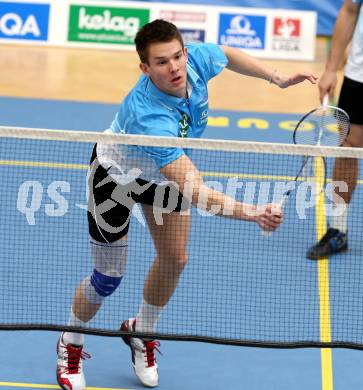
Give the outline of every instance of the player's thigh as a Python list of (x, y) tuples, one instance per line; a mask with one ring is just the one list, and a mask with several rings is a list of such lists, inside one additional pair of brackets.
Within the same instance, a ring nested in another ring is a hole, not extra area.
[(187, 248), (189, 236), (191, 219), (190, 213), (184, 213), (176, 212), (164, 213), (162, 217), (162, 223), (156, 219), (154, 214), (156, 210), (154, 206), (146, 205), (144, 203), (143, 208), (144, 213), (158, 256), (168, 258), (172, 257), (176, 258), (185, 257), (187, 256)]
[[(109, 176), (107, 171), (98, 161), (96, 154), (96, 148), (95, 146), (91, 159), (91, 163), (88, 175), (88, 224), (90, 236), (96, 241), (104, 243), (112, 243), (121, 239), (126, 240), (130, 221), (132, 207), (134, 203), (132, 198), (126, 196), (129, 191), (128, 186), (123, 186), (117, 183)], [(114, 199), (115, 194), (124, 194), (118, 199)]]

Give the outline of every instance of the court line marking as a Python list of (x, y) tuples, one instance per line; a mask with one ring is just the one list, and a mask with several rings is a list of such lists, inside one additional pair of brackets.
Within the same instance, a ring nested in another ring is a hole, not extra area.
[[(47, 389), (60, 389), (59, 385), (41, 384), (26, 383), (6, 382), (0, 382), (1, 387), (5, 386), (10, 387), (30, 388)], [(87, 385), (86, 390), (130, 390), (132, 389), (118, 388), (113, 388), (93, 387), (88, 387)]]
[[(320, 319), (320, 338), (322, 342), (331, 342), (331, 326), (330, 303), (329, 278), (329, 261), (327, 257), (323, 259), (317, 260), (318, 276)], [(324, 349), (321, 352), (322, 390), (333, 390), (332, 350), (330, 348)], [(317, 241), (325, 234), (327, 226), (327, 220), (325, 210), (325, 196), (324, 191), (321, 191), (317, 199), (316, 210), (316, 229)], [(324, 166), (321, 158), (315, 159), (316, 179), (318, 188), (323, 188), (323, 172)]]
[(52, 162), (40, 162), (32, 161), (10, 160), (0, 160), (0, 165), (20, 166), (31, 167), (57, 168), (60, 169), (79, 169), (81, 170), (88, 169), (89, 165), (81, 164), (58, 163)]
[[(90, 165), (78, 164), (56, 163), (52, 162), (40, 162), (30, 161), (8, 160), (0, 160), (0, 165), (5, 166), (13, 166), (34, 167), (64, 169), (84, 170), (88, 170), (89, 166)], [(208, 177), (235, 177), (239, 178), (260, 179), (269, 179), (289, 181), (295, 178), (291, 176), (274, 175), (252, 174), (231, 173), (221, 172), (210, 172), (201, 172), (203, 176)]]
[[(0, 166), (14, 166), (33, 167), (50, 168), (61, 169), (88, 170), (89, 165), (81, 164), (71, 164), (65, 163), (45, 162), (25, 161), (17, 160), (0, 160)], [(233, 178), (248, 179), (265, 179), (287, 181), (291, 181), (295, 179), (295, 176), (279, 175), (251, 174), (245, 173), (246, 174), (238, 173), (219, 172), (207, 171), (202, 171), (201, 174), (205, 177)], [(357, 180), (357, 184), (362, 185), (363, 183), (363, 179)], [(298, 178), (299, 181), (306, 181), (306, 178)], [(330, 182), (331, 178), (326, 181)]]

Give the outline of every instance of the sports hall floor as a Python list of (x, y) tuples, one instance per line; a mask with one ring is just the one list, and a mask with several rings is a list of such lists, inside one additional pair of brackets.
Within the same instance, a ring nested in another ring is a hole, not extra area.
[[(138, 77), (137, 60), (133, 53), (105, 51), (13, 46), (0, 46), (0, 125), (79, 130), (102, 131), (112, 119), (119, 102)], [(322, 352), (318, 349), (283, 350), (223, 346), (213, 344), (182, 342), (162, 342), (163, 356), (159, 356), (160, 390), (286, 390), (334, 390), (358, 389), (363, 387), (363, 352), (338, 348), (332, 351), (332, 375), (327, 367), (322, 367)], [(211, 117), (215, 118), (204, 135), (208, 138), (221, 138), (277, 142), (291, 142), (291, 132), (280, 126), (282, 121), (294, 119), (317, 104), (317, 87), (306, 84), (294, 87), (288, 90), (279, 90), (263, 81), (242, 78), (226, 72), (211, 82), (210, 97)], [(5, 332), (0, 332), (0, 389), (28, 388), (45, 389), (57, 388), (55, 376), (55, 350), (58, 334), (53, 332)], [(141, 389), (133, 374), (130, 362), (129, 350), (116, 338), (86, 336), (86, 349), (93, 357), (85, 363), (85, 372), (89, 389)], [(326, 53), (325, 41), (318, 40), (316, 63), (269, 62), (280, 71), (291, 72), (297, 69), (310, 69), (321, 75)], [(251, 119), (255, 126), (248, 126)], [(281, 255), (289, 256), (288, 250)]]

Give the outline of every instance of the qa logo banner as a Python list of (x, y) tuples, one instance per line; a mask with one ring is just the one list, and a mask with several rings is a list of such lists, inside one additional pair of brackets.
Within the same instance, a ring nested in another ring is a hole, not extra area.
[(48, 38), (48, 30), (50, 5), (48, 4), (11, 3), (4, 2), (0, 2), (0, 39), (12, 39), (33, 40), (46, 41)]

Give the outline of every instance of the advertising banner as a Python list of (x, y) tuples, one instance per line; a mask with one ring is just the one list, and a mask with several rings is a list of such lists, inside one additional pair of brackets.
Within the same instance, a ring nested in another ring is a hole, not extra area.
[[(276, 9), (311, 11), (316, 12), (318, 16), (317, 34), (330, 36), (332, 33), (337, 14), (344, 0), (273, 0), (275, 1), (267, 0), (196, 0), (184, 0), (185, 6), (198, 4), (202, 7), (210, 6), (231, 7), (240, 7), (257, 9), (260, 8), (278, 10)], [(165, 7), (168, 6), (164, 3), (170, 4), (177, 3), (181, 0), (159, 0), (163, 2)]]
[(15, 2), (0, 2), (0, 39), (30, 40), (45, 41), (48, 39), (48, 29), (50, 5), (46, 4), (19, 3)]
[(266, 16), (258, 15), (230, 14), (221, 13), (219, 20), (219, 30), (218, 43), (224, 45), (247, 49), (261, 50), (265, 49), (266, 31)]
[(18, 0), (0, 0), (0, 42), (9, 44), (20, 40), (24, 43), (105, 49), (129, 50), (134, 48), (134, 41), (137, 31), (148, 22), (160, 18), (174, 23), (180, 31), (185, 42), (208, 42), (226, 45), (241, 49), (256, 57), (276, 59), (301, 60), (314, 60), (315, 54), (317, 16), (315, 12), (280, 9), (203, 6), (195, 4), (151, 2), (112, 0), (32, 0), (19, 2)]
[(207, 40), (206, 33), (210, 28), (208, 22), (208, 12), (188, 8), (176, 8), (173, 4), (170, 8), (164, 7), (160, 7), (160, 4), (155, 4), (155, 9), (153, 6), (153, 13), (152, 18), (154, 19), (158, 18), (166, 20), (175, 24), (181, 33), (185, 43), (196, 42), (204, 42)]
[(136, 33), (143, 25), (149, 22), (150, 13), (149, 9), (130, 8), (90, 6), (80, 5), (71, 5), (68, 29), (68, 40), (72, 42), (89, 42), (115, 44), (133, 44)]
[(199, 42), (205, 42), (205, 31), (200, 29), (192, 29), (180, 28), (179, 30), (183, 38), (184, 43)]

